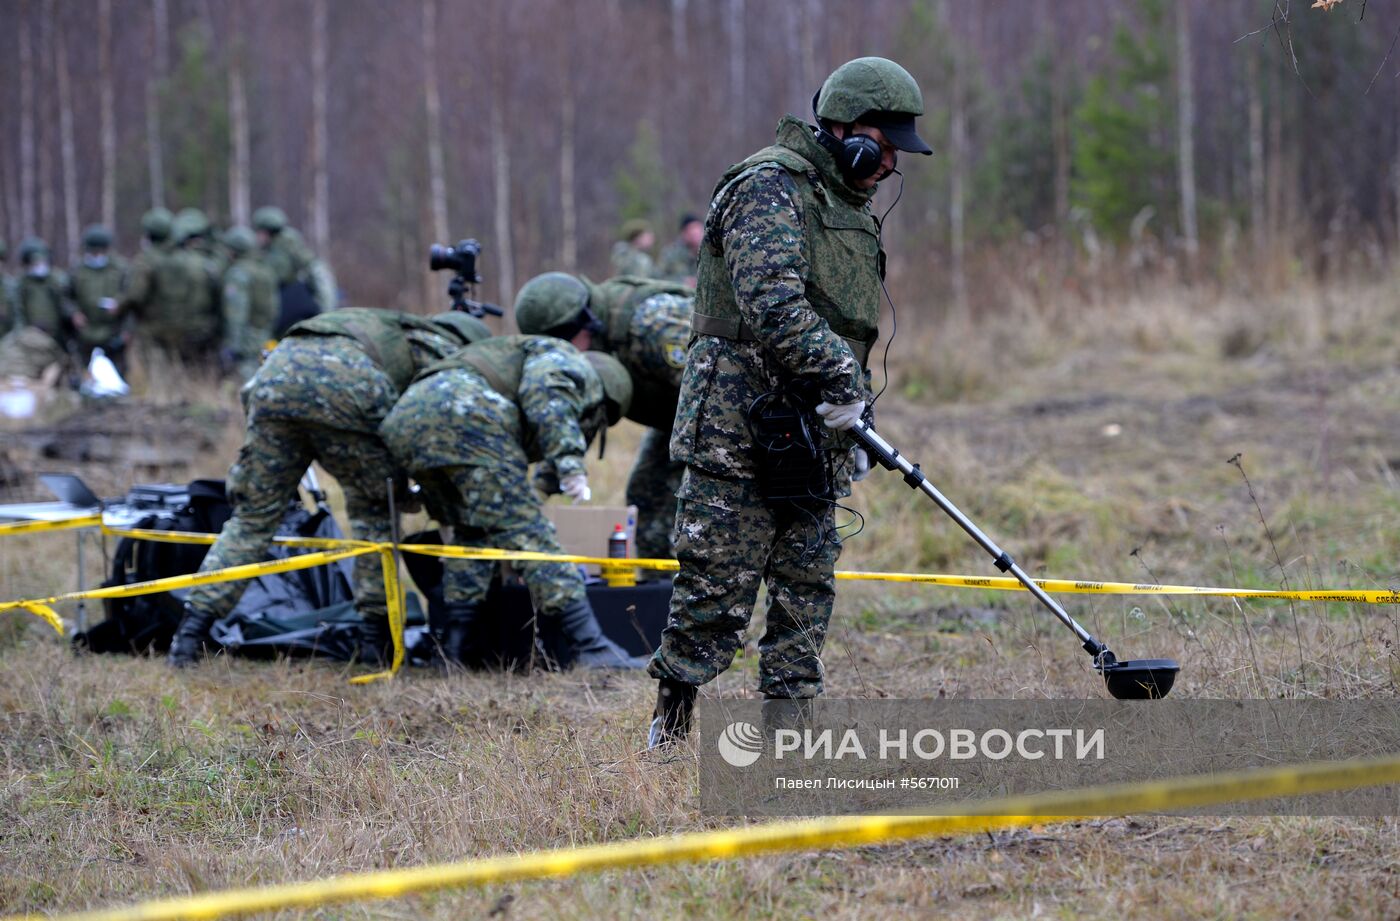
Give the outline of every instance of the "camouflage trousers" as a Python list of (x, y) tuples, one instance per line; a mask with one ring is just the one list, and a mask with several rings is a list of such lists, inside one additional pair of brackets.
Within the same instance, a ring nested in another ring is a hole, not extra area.
[[(675, 579), (668, 624), (649, 666), (650, 675), (698, 685), (711, 681), (731, 664), (752, 616), (760, 581), (766, 581), (769, 599), (765, 631), (759, 642), (759, 690), (768, 697), (810, 698), (821, 694), (823, 683), (822, 653), (835, 597), (834, 567), (841, 548), (833, 533), (832, 511), (814, 515), (797, 509), (775, 512), (764, 504), (754, 480), (720, 479), (688, 466), (679, 493), (675, 540), (680, 569)], [(818, 543), (821, 534), (832, 535), (829, 541)]]
[[(387, 450), (377, 436), (335, 429), (307, 421), (278, 419), (259, 421), (256, 414), (250, 422), (237, 459), (228, 472), (227, 489), (234, 511), (201, 565), (201, 571), (264, 561), (273, 537), (297, 491), (298, 482), (314, 459), (336, 479), (344, 494), (353, 538), (381, 542), (392, 539), (386, 481), (396, 471)], [(366, 620), (386, 618), (387, 612), (381, 565), (377, 553), (354, 557), (354, 591), (360, 616)], [(192, 606), (222, 618), (238, 603), (247, 583), (240, 581), (194, 587), (187, 598)]]
[[(449, 544), (466, 547), (485, 547), (562, 554), (552, 523), (546, 518), (528, 480), (524, 463), (433, 468), (414, 472), (428, 510), (439, 523), (451, 531), (443, 536)], [(535, 611), (544, 616), (556, 616), (571, 604), (587, 600), (583, 580), (576, 566), (564, 563), (517, 561), (511, 564), (524, 575)], [(456, 601), (480, 602), (485, 599), (497, 566), (497, 562), (444, 559), (444, 600), (449, 603)]]
[(637, 557), (669, 559), (673, 554), (673, 536), (677, 504), (676, 497), (686, 465), (671, 460), (669, 449), (671, 431), (652, 428), (646, 431), (626, 487), (626, 502), (637, 507), (637, 521), (635, 548)]

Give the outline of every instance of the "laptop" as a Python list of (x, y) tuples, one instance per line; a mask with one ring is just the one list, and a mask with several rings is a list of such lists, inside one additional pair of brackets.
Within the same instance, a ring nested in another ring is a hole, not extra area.
[(40, 482), (60, 500), (80, 508), (96, 508), (102, 506), (102, 501), (76, 474), (39, 474)]

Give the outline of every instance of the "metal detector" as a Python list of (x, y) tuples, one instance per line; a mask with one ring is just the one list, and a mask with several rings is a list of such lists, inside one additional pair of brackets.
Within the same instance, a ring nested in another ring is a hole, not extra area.
[(889, 470), (900, 472), (908, 486), (924, 493), (992, 556), (997, 569), (1013, 576), (1079, 638), (1085, 650), (1093, 657), (1094, 668), (1102, 674), (1110, 694), (1117, 699), (1158, 699), (1166, 696), (1172, 687), (1180, 665), (1174, 660), (1162, 658), (1119, 661), (1111, 650), (1088, 632), (1015, 563), (1011, 556), (1001, 549), (930, 483), (917, 465), (910, 462), (862, 420), (849, 430), (880, 465)]

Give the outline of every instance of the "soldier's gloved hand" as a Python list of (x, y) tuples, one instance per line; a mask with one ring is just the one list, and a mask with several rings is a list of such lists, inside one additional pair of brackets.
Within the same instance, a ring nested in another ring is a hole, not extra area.
[(592, 498), (586, 474), (574, 474), (563, 478), (560, 482), (561, 492), (572, 499), (575, 504), (588, 501)]
[(826, 427), (840, 431), (849, 430), (861, 419), (866, 407), (866, 403), (863, 399), (849, 404), (833, 404), (825, 402), (819, 403), (814, 410), (822, 417)]
[(857, 446), (853, 450), (853, 470), (851, 478), (853, 482), (857, 482), (861, 481), (867, 477), (870, 471), (871, 467), (868, 454), (863, 448)]

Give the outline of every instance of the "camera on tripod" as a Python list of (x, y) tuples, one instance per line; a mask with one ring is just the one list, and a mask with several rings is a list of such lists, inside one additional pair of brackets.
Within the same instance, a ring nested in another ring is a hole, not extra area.
[(448, 285), (448, 294), (451, 301), (451, 309), (465, 312), (479, 318), (486, 315), (503, 316), (503, 310), (497, 305), (475, 301), (471, 297), (472, 287), (482, 281), (476, 267), (476, 262), (481, 250), (479, 242), (474, 239), (463, 239), (455, 245), (432, 244), (429, 251), (429, 266), (431, 271), (451, 271), (455, 274)]

